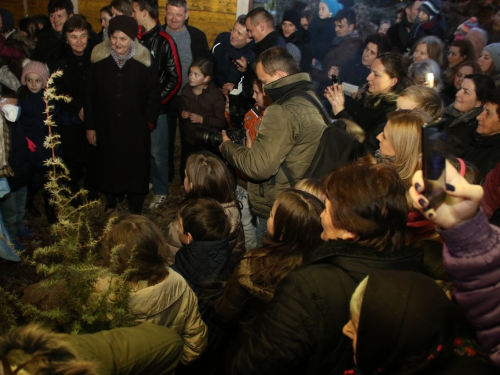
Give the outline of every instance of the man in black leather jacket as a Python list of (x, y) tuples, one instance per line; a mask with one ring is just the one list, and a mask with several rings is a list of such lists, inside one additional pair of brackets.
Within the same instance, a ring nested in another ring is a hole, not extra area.
[[(170, 100), (175, 97), (181, 86), (182, 80), (180, 60), (175, 42), (162, 28), (161, 24), (158, 20), (158, 0), (133, 0), (134, 16), (142, 29), (138, 39), (142, 45), (150, 50), (153, 66), (159, 73), (161, 89), (161, 101), (162, 107), (156, 128), (151, 132), (151, 182), (153, 186), (154, 196), (150, 208), (155, 208), (166, 200), (169, 181), (169, 134), (167, 116)], [(175, 107), (170, 110), (175, 111)]]

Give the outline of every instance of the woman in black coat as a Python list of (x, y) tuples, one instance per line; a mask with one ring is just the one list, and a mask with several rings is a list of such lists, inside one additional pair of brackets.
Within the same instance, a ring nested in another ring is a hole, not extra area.
[(151, 68), (150, 52), (135, 39), (138, 27), (134, 19), (127, 16), (115, 16), (109, 23), (109, 39), (96, 46), (92, 52), (90, 70), (87, 79), (87, 97), (85, 109), (85, 120), (88, 142), (97, 147), (99, 170), (99, 186), (106, 195), (109, 210), (116, 206), (118, 195), (126, 193), (130, 212), (140, 214), (148, 188), (150, 173), (150, 132), (154, 127), (160, 111), (160, 89), (157, 71)]

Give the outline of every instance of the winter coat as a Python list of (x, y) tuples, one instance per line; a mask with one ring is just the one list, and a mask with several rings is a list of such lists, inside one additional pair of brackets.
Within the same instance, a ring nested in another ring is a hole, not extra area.
[(84, 123), (79, 117), (79, 112), (84, 107), (86, 92), (86, 78), (90, 63), (91, 53), (93, 45), (90, 41), (82, 56), (76, 56), (68, 45), (65, 46), (65, 52), (60, 59), (50, 61), (48, 64), (50, 72), (53, 73), (57, 70), (63, 70), (63, 75), (55, 80), (57, 93), (70, 96), (73, 99), (68, 103), (60, 102), (61, 110), (59, 114), (55, 120), (59, 126), (58, 130), (61, 136), (61, 146), (64, 159), (79, 162), (85, 162), (88, 160), (89, 144), (86, 137), (86, 129)]
[(193, 61), (194, 61), (200, 58), (206, 58), (211, 59), (211, 55), (206, 35), (205, 33), (196, 27), (185, 24), (185, 28), (186, 27), (190, 36), (191, 42), (191, 49)]
[[(12, 192), (16, 191), (20, 188), (28, 185), (31, 180), (32, 168), (30, 161), (30, 153), (24, 130), (22, 123), (18, 122), (13, 123), (5, 121), (9, 131), (8, 130), (10, 141), (10, 147), (8, 151), (8, 165), (12, 168), (14, 175), (8, 178), (9, 187)], [(1, 122), (4, 119), (0, 119)]]
[[(249, 199), (254, 213), (264, 218), (269, 217), (270, 212), (276, 198), (283, 190), (292, 187), (282, 167), (284, 162), (294, 179), (299, 180), (303, 177), (317, 150), (323, 132), (326, 128), (325, 122), (315, 105), (304, 98), (294, 95), (281, 104), (273, 104), (267, 108), (262, 119), (256, 140), (251, 149), (231, 142), (223, 142), (221, 149), (221, 153), (230, 164), (248, 176), (253, 182), (248, 183)], [(274, 102), (290, 91), (296, 89), (304, 90), (311, 93), (313, 89), (309, 75), (305, 73), (299, 73), (284, 77), (266, 85), (266, 92)]]
[(25, 57), (23, 52), (20, 51), (14, 48), (7, 45), (6, 36), (2, 33), (0, 33), (0, 57), (4, 58), (13, 59), (22, 59)]
[(489, 172), (493, 169), (500, 160), (500, 134), (488, 135), (484, 135), (474, 132), (472, 137), (472, 141), (466, 149), (463, 155), (463, 159), (472, 163), (480, 170), (483, 180)]
[(356, 57), (363, 48), (362, 40), (357, 35), (344, 38), (332, 48), (329, 51), (321, 61), (322, 70), (314, 69), (311, 72), (312, 79), (320, 84), (320, 86), (317, 92), (323, 92), (327, 86), (331, 85), (332, 81), (328, 76), (328, 72), (332, 66), (336, 66), (340, 69), (344, 63)]
[(311, 36), (308, 30), (303, 29), (305, 28), (300, 27), (295, 32), (291, 34), (287, 39), (283, 34), (281, 29), (280, 34), (283, 38), (287, 44), (292, 43), (297, 46), (300, 51), (301, 58), (300, 61), (300, 71), (309, 73), (312, 68), (312, 58)]
[(150, 132), (157, 120), (160, 110), (160, 88), (157, 71), (151, 68), (150, 52), (135, 39), (136, 55), (128, 60), (120, 70), (110, 53), (110, 41), (106, 39), (92, 50), (91, 63), (87, 80), (87, 94), (85, 108), (85, 122), (87, 130), (96, 130), (100, 186), (103, 191), (114, 193), (126, 192), (147, 193), (150, 174)]
[(444, 117), (447, 119), (445, 123), (447, 142), (452, 149), (454, 155), (458, 157), (462, 157), (465, 151), (473, 139), (473, 135), (478, 124), (476, 117), (482, 112), (482, 107), (477, 107), (470, 111), (463, 113), (455, 110), (452, 103), (451, 105), (445, 108)]
[(308, 30), (311, 35), (312, 51), (312, 57), (318, 61), (321, 61), (330, 50), (332, 46), (332, 38), (334, 38), (336, 34), (335, 31), (335, 25), (334, 18), (331, 17), (326, 19), (314, 18), (310, 24)]
[(156, 26), (149, 31), (139, 35), (139, 42), (150, 51), (152, 58), (152, 66), (158, 73), (161, 90), (161, 99), (162, 108), (161, 113), (166, 113), (169, 108), (167, 104), (176, 94), (180, 88), (182, 83), (182, 75), (179, 55), (174, 40), (162, 28), (161, 24), (157, 22)]
[(227, 258), (229, 241), (227, 237), (217, 241), (194, 241), (189, 244), (182, 247), (176, 255), (176, 259), (175, 263), (171, 268), (182, 276), (193, 290), (198, 299), (199, 309), (202, 318), (208, 328), (208, 346), (204, 355), (200, 360), (205, 363), (211, 362), (215, 358), (222, 353), (221, 348), (225, 345), (226, 341), (227, 332), (223, 324), (215, 312), (212, 302), (218, 297), (222, 283), (228, 276), (227, 266), (228, 256)]
[(419, 271), (422, 264), (422, 255), (420, 251), (404, 248), (394, 252), (381, 252), (342, 240), (334, 240), (326, 243), (314, 252), (311, 259), (303, 266), (289, 273), (278, 286), (251, 338), (238, 353), (233, 364), (233, 374), (342, 374), (344, 369), (352, 364), (352, 345), (342, 333), (342, 328), (349, 320), (349, 306), (351, 295), (359, 282), (373, 269), (413, 270)]
[(231, 59), (244, 57), (250, 65), (253, 62), (255, 55), (252, 48), (254, 44), (253, 40), (244, 47), (242, 48), (236, 48), (232, 46), (230, 42), (231, 34), (228, 32), (223, 32), (217, 36), (212, 48), (212, 55), (214, 71), (213, 76), (213, 81), (217, 87), (221, 87), (226, 83), (231, 83), (237, 85), (243, 76), (237, 69)]
[(415, 43), (423, 37), (432, 35), (440, 39), (444, 40), (446, 29), (446, 22), (443, 16), (440, 14), (433, 19), (426, 22), (421, 23), (415, 22), (412, 27), (409, 36), (408, 48), (412, 49)]
[(395, 50), (402, 54), (404, 54), (410, 51), (409, 44), (409, 38), (410, 32), (413, 26), (413, 23), (410, 23), (407, 19), (406, 14), (404, 14), (403, 19), (400, 23), (396, 23), (389, 28), (386, 34)]
[(368, 75), (370, 74), (371, 70), (367, 67), (362, 64), (362, 51), (360, 51), (354, 59), (344, 62), (340, 69), (340, 73), (338, 79), (340, 83), (349, 83), (360, 87), (366, 84)]
[(492, 374), (499, 373), (487, 362), (476, 341), (474, 332), (456, 304), (452, 302), (434, 280), (426, 276), (415, 273), (389, 270), (374, 270), (370, 274), (362, 300), (357, 332), (356, 349), (357, 370), (354, 374), (365, 375), (383, 373), (394, 375), (413, 374), (417, 375)]
[(144, 323), (137, 326), (112, 329), (91, 334), (71, 335), (59, 335), (59, 339), (67, 343), (86, 361), (98, 363), (97, 371), (98, 375), (125, 375), (148, 374), (163, 375), (172, 374), (180, 360), (183, 347), (183, 341), (174, 331), (168, 328), (149, 323)]
[[(228, 217), (231, 227), (229, 237), (228, 270), (231, 273), (233, 268), (238, 262), (245, 251), (244, 236), (243, 228), (241, 222), (241, 215), (239, 207), (237, 203), (233, 201), (234, 202), (224, 203), (221, 204), (227, 217)], [(169, 259), (170, 264), (173, 264), (177, 253), (182, 246), (178, 235), (179, 221), (177, 220), (171, 222), (168, 228), (167, 243), (168, 254), (163, 254), (164, 259)]]
[(193, 88), (189, 83), (185, 85), (181, 93), (181, 102), (179, 112), (186, 111), (197, 114), (203, 117), (203, 123), (192, 123), (189, 118), (185, 119), (181, 118), (180, 126), (182, 127), (182, 135), (187, 143), (192, 145), (196, 145), (195, 136), (197, 128), (208, 128), (221, 129), (227, 126), (224, 114), (226, 102), (221, 92), (213, 82), (209, 82), (208, 87), (202, 91), (201, 95), (194, 95)]
[(38, 40), (34, 49), (31, 56), (31, 60), (33, 60), (47, 63), (54, 52), (61, 48), (63, 44), (62, 34), (57, 32), (51, 27), (41, 31), (38, 35)]
[(286, 42), (279, 34), (276, 29), (268, 34), (261, 40), (253, 45), (252, 48), (255, 54), (255, 60), (259, 57), (261, 53), (270, 48), (275, 47), (286, 47)]
[(500, 228), (490, 225), (482, 210), (473, 218), (454, 228), (438, 231), (444, 241), (443, 258), (445, 268), (449, 276), (454, 280), (455, 288), (455, 298), (471, 324), (475, 327), (478, 339), (495, 365), (500, 367)]

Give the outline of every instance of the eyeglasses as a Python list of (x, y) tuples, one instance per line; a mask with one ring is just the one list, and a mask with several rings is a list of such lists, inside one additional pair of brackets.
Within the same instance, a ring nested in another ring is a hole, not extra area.
[(234, 32), (238, 34), (238, 36), (243, 36), (243, 33), (239, 31), (234, 28), (231, 28), (229, 31), (232, 35)]

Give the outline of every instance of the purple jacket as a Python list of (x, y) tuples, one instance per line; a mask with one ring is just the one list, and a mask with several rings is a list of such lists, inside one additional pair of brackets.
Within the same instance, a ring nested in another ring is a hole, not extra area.
[(495, 365), (500, 367), (500, 228), (490, 225), (483, 211), (480, 211), (474, 218), (459, 226), (451, 229), (440, 231), (441, 236), (446, 244), (443, 253), (443, 260), (446, 271), (454, 279), (456, 300), (466, 315), (470, 323), (475, 327), (478, 340), (486, 351)]

